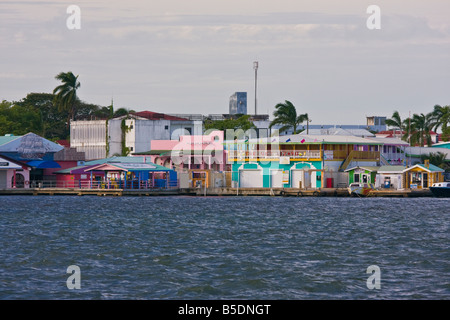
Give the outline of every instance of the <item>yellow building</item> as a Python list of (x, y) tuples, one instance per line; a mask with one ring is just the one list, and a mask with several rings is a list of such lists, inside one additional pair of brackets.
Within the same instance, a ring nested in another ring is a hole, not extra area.
[(418, 188), (416, 189), (429, 188), (434, 183), (444, 181), (444, 170), (427, 162), (424, 164), (418, 164), (406, 169), (402, 172), (405, 174), (405, 187), (408, 188)]

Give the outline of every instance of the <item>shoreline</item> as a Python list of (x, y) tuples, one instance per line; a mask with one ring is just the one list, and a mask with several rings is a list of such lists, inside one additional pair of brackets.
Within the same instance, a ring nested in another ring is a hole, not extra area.
[(355, 195), (350, 195), (347, 188), (298, 189), (294, 188), (217, 188), (201, 189), (197, 188), (181, 189), (142, 189), (138, 190), (126, 189), (91, 189), (69, 188), (24, 188), (22, 189), (8, 189), (0, 190), (0, 196), (11, 195), (26, 195), (33, 196), (48, 195), (53, 196), (57, 195), (84, 196), (177, 196), (269, 196), (296, 197), (358, 197), (362, 198), (379, 197), (435, 197), (429, 189), (380, 190), (373, 190), (367, 196)]

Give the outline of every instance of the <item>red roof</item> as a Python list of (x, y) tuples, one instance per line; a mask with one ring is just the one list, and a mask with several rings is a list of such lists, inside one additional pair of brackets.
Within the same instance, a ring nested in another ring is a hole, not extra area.
[(166, 114), (148, 111), (140, 111), (142, 112), (137, 112), (131, 113), (131, 114), (151, 120), (164, 120), (183, 121), (188, 121), (188, 119), (172, 116)]
[(66, 148), (70, 148), (70, 141), (66, 140), (58, 140), (55, 142), (62, 146)]

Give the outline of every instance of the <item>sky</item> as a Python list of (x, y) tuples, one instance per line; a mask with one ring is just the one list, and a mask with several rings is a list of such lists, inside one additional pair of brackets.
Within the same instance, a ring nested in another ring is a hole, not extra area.
[[(114, 100), (114, 107), (169, 113), (228, 114), (229, 98), (236, 91), (248, 92), (248, 113), (254, 113), (255, 77), (253, 62), (259, 61), (257, 98), (259, 114), (273, 114), (275, 104), (289, 100), (296, 106), (298, 113), (308, 113), (313, 124), (366, 124), (366, 116), (391, 116), (396, 109), (404, 119), (411, 113), (428, 113), (437, 105), (450, 105), (450, 95), (450, 1), (446, 0), (276, 0), (148, 0), (107, 1), (103, 0), (63, 1), (16, 1), (0, 0), (0, 100), (18, 101), (31, 92), (51, 92), (59, 84), (55, 77), (59, 72), (71, 71), (80, 77), (79, 99), (106, 107)], [(366, 11), (370, 5), (377, 5), (381, 11), (380, 29), (370, 30), (366, 24), (371, 14)], [(69, 29), (66, 22), (73, 19), (67, 9), (71, 4), (80, 7), (80, 29)]]

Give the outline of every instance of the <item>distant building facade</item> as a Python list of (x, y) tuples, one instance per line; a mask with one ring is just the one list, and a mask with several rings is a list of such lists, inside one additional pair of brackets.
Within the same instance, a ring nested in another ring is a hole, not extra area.
[(99, 120), (71, 121), (70, 145), (81, 152), (85, 152), (86, 160), (90, 160), (106, 158), (115, 155), (123, 155), (150, 150), (151, 144), (151, 140), (164, 140), (177, 139), (181, 135), (189, 134), (194, 135), (202, 133), (202, 121), (191, 120), (165, 114), (147, 111), (133, 113), (108, 120)]
[(234, 94), (230, 96), (229, 103), (229, 114), (247, 114), (247, 92), (235, 92)]

